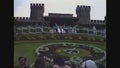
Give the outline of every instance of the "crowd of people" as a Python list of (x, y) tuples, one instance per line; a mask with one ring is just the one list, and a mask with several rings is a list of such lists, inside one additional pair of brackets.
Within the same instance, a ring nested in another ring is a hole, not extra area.
[[(27, 59), (26, 58), (21, 56), (21, 57), (18, 58), (18, 60), (19, 64), (15, 65), (14, 68), (48, 68), (48, 67), (44, 66), (46, 65), (45, 60), (41, 57), (37, 58), (34, 64), (34, 66), (29, 65), (26, 63)], [(65, 59), (63, 57), (57, 56), (53, 58), (53, 65), (49, 67), (49, 68), (75, 68), (73, 67), (72, 66), (65, 63)], [(89, 59), (85, 59), (82, 63), (79, 68), (97, 68), (97, 66), (95, 62), (93, 60)]]

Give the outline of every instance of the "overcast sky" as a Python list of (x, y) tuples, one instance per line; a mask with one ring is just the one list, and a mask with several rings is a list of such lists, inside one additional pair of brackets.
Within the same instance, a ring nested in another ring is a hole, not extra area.
[(78, 4), (79, 5), (84, 5), (91, 6), (91, 10), (90, 15), (91, 13), (91, 19), (104, 20), (104, 16), (106, 16), (106, 0), (14, 0), (14, 16), (17, 17), (30, 17), (30, 3), (44, 3), (45, 7), (45, 11), (44, 16), (48, 16), (48, 13), (62, 13), (73, 14), (74, 18), (76, 16), (76, 12), (75, 10)]

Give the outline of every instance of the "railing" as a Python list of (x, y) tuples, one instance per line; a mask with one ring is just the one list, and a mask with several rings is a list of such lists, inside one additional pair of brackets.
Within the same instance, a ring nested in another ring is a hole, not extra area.
[[(69, 28), (68, 31), (63, 33), (64, 32), (59, 32), (55, 31), (58, 30), (53, 28), (47, 27), (42, 28), (41, 26), (37, 27), (28, 26), (26, 27), (17, 27), (15, 32), (17, 33), (26, 34), (27, 32), (27, 34), (31, 33), (29, 34), (42, 33), (51, 33), (55, 34), (53, 33), (57, 34), (55, 33), (64, 34), (80, 34), (93, 35), (95, 36), (99, 35), (105, 37), (106, 37), (106, 30), (99, 30), (87, 29), (83, 29), (77, 28), (75, 29)], [(52, 33), (51, 31), (52, 29)]]

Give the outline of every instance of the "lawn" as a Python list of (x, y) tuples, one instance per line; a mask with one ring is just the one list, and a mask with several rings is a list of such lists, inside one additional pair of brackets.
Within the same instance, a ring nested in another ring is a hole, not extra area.
[(43, 44), (49, 43), (53, 43), (56, 42), (54, 43), (59, 42), (68, 42), (79, 43), (86, 44), (92, 46), (98, 47), (104, 50), (106, 50), (106, 44), (105, 43), (93, 42), (86, 41), (72, 40), (41, 40), (37, 41), (15, 41), (14, 48), (14, 63), (15, 65), (18, 64), (18, 57), (21, 56), (25, 56), (27, 59), (27, 63), (30, 64), (31, 64), (35, 61), (34, 50), (38, 47)]
[(34, 50), (42, 44), (40, 43), (31, 43), (27, 42), (29, 43), (23, 43), (15, 44), (14, 49), (14, 64), (18, 64), (18, 60), (17, 60), (19, 56), (25, 56), (27, 59), (27, 63), (30, 64), (34, 62), (35, 61)]

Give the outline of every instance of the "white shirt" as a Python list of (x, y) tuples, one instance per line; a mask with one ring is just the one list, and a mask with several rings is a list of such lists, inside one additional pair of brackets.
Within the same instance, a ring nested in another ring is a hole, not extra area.
[(85, 63), (86, 65), (86, 67), (89, 68), (97, 68), (96, 63), (95, 62), (91, 60), (88, 60), (84, 62), (83, 61), (82, 68), (85, 68)]

